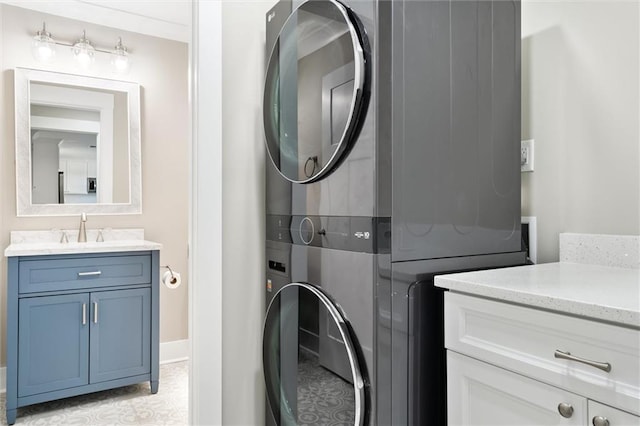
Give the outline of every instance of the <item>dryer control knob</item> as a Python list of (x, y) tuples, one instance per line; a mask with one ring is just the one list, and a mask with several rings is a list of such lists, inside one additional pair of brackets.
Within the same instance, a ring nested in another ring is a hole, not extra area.
[(299, 228), (299, 234), (301, 239), (304, 244), (310, 244), (313, 240), (315, 232), (314, 225), (312, 221), (309, 217), (304, 217), (300, 223)]

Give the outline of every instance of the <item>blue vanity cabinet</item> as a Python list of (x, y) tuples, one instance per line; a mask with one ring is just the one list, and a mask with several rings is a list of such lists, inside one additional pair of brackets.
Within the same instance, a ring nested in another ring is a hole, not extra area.
[(16, 422), (17, 407), (148, 381), (153, 394), (158, 391), (159, 355), (159, 251), (152, 251), (9, 257), (8, 263), (7, 314), (7, 363), (6, 408), (8, 425)]

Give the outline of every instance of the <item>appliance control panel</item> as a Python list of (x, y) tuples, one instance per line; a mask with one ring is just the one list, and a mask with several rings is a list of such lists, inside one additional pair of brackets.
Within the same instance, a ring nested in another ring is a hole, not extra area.
[(267, 217), (267, 240), (286, 242), (303, 245), (352, 251), (374, 253), (388, 253), (390, 245), (390, 219), (378, 217), (309, 216), (278, 216), (272, 215)]

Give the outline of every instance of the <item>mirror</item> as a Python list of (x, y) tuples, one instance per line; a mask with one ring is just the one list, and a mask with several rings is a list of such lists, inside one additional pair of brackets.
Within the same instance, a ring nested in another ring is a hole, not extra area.
[(83, 212), (90, 214), (141, 214), (140, 109), (140, 86), (135, 83), (22, 68), (15, 69), (17, 215), (24, 216), (74, 215)]

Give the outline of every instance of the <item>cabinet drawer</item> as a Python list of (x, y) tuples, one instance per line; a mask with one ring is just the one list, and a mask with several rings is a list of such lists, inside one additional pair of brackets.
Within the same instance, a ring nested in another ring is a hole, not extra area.
[(151, 254), (117, 256), (81, 257), (29, 260), (21, 260), (19, 264), (19, 293), (43, 292), (61, 290), (80, 289), (125, 285), (146, 284), (151, 283)]
[[(636, 414), (640, 413), (640, 330), (628, 328), (500, 302), (448, 292), (445, 296), (445, 344), (447, 348), (528, 376), (623, 409)], [(562, 351), (585, 360), (610, 364), (610, 371), (605, 371), (581, 361), (556, 358), (556, 351)]]
[[(524, 425), (547, 426), (583, 426), (587, 424), (587, 399), (575, 394), (540, 382), (451, 351), (447, 351), (447, 378), (448, 426), (465, 426), (484, 425), (503, 426)], [(571, 407), (572, 413), (566, 417), (560, 414), (559, 409), (560, 404)]]
[(640, 417), (630, 414), (612, 407), (607, 406), (591, 400), (588, 403), (588, 409), (589, 425), (607, 424), (610, 426), (640, 426)]

